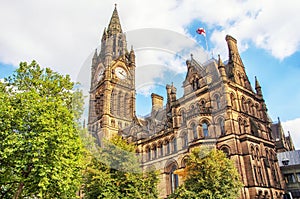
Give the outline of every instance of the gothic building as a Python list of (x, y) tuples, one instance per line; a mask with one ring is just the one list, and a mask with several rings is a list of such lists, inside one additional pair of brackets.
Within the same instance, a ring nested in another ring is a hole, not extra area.
[(148, 117), (138, 118), (135, 113), (135, 55), (133, 49), (127, 51), (126, 37), (122, 30), (118, 14), (115, 7), (108, 28), (103, 33), (100, 52), (95, 52), (92, 62), (89, 115), (88, 128), (97, 138), (100, 145), (103, 145), (102, 140), (118, 133), (137, 145), (137, 152), (141, 159), (141, 167), (146, 170), (153, 168), (160, 171), (160, 181), (158, 189), (161, 199), (172, 193), (177, 186), (183, 182), (177, 170), (185, 167), (185, 161), (192, 148), (205, 145), (212, 146), (224, 151), (229, 158), (233, 160), (244, 184), (240, 195), (240, 199), (259, 198), (282, 198), (284, 187), (276, 156), (275, 141), (272, 135), (271, 124), (259, 82), (255, 77), (255, 85), (253, 89), (247, 76), (244, 65), (238, 51), (236, 39), (229, 35), (225, 36), (229, 52), (229, 60), (223, 63), (219, 56), (218, 60), (212, 59), (204, 64), (198, 62), (192, 57), (186, 61), (187, 73), (182, 85), (184, 90), (183, 96), (177, 98), (176, 89), (173, 85), (166, 85), (167, 102), (164, 107), (162, 95), (152, 94), (152, 110)]

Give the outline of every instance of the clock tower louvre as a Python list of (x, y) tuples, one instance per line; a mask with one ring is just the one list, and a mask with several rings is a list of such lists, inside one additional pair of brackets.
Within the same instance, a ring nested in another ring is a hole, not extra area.
[(91, 74), (91, 79), (88, 126), (89, 130), (97, 139), (99, 144), (102, 145), (103, 138), (108, 139), (114, 134), (117, 134), (119, 130), (130, 124), (135, 114), (135, 56), (133, 48), (129, 53), (127, 47), (126, 35), (122, 31), (119, 17), (116, 6), (115, 7), (107, 29), (105, 28), (102, 35), (100, 53), (96, 49), (92, 59)]

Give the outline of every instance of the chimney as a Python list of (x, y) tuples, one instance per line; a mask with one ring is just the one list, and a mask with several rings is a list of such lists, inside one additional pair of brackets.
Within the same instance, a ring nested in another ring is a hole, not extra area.
[(163, 97), (154, 93), (151, 94), (152, 102), (152, 111), (159, 110), (157, 109), (163, 108)]

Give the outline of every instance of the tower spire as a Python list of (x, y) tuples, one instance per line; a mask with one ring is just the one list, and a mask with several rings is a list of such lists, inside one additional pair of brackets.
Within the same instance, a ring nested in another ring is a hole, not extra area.
[(114, 35), (118, 33), (122, 33), (122, 30), (119, 17), (117, 9), (117, 4), (115, 4), (115, 6), (110, 22), (107, 30), (108, 36)]

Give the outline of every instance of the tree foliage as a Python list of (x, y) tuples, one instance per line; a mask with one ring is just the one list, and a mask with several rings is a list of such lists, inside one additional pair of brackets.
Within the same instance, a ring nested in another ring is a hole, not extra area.
[(85, 198), (95, 199), (93, 198), (120, 199), (150, 199), (157, 198), (157, 189), (156, 189), (158, 180), (156, 172), (154, 171), (143, 173), (140, 167), (138, 159), (135, 152), (135, 145), (129, 144), (119, 136), (114, 136), (113, 138), (105, 143), (105, 147), (101, 149), (99, 154), (94, 154), (91, 163), (86, 170), (84, 188)]
[(203, 148), (197, 148), (192, 151), (187, 163), (185, 170), (186, 176), (184, 176), (185, 181), (175, 192), (169, 196), (169, 198), (192, 199), (200, 198), (207, 199), (233, 199), (239, 197), (239, 191), (242, 186), (239, 175), (232, 161), (226, 157), (226, 156), (222, 151), (215, 149), (210, 150)]
[(74, 84), (68, 75), (64, 76), (57, 73), (48, 68), (44, 69), (39, 66), (34, 60), (31, 64), (21, 63), (20, 66), (12, 76), (6, 79), (5, 83), (0, 83), (0, 194), (0, 198), (73, 198), (80, 184), (81, 174), (83, 164), (82, 159), (82, 145), (78, 133), (78, 125), (76, 121), (80, 117), (82, 110), (82, 94), (78, 91), (73, 90)]

